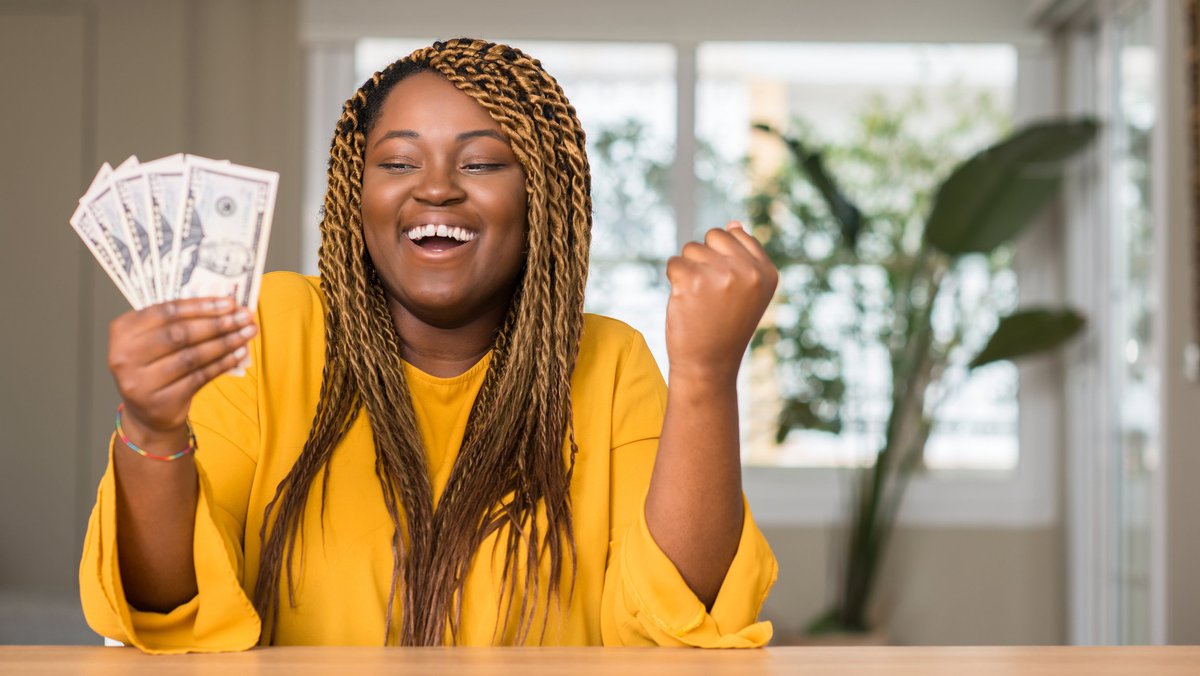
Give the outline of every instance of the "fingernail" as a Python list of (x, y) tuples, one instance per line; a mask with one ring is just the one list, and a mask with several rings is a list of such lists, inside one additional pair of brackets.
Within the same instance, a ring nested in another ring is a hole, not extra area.
[(216, 310), (228, 310), (233, 308), (233, 300), (229, 298), (222, 298), (215, 301), (213, 305), (214, 305)]
[(239, 324), (245, 324), (249, 322), (252, 318), (250, 312), (245, 309), (241, 309), (236, 315), (236, 319)]
[(239, 332), (242, 337), (249, 338), (253, 336), (256, 330), (255, 325), (249, 325), (242, 328)]
[(243, 346), (236, 349), (233, 353), (236, 359), (242, 360), (246, 356), (247, 352), (247, 347)]

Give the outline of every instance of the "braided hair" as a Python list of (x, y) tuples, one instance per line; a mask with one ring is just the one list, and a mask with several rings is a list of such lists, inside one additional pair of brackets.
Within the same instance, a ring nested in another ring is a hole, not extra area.
[[(253, 602), (263, 622), (262, 643), (275, 641), (283, 573), (286, 569), (288, 600), (296, 605), (292, 562), (310, 489), (319, 473), (327, 489), (330, 458), (360, 412), (368, 415), (376, 453), (375, 469), (393, 525), (393, 569), (383, 643), (391, 643), (398, 595), (401, 611), (397, 644), (419, 646), (442, 645), (448, 632), (457, 643), (461, 622), (463, 585), (471, 560), (484, 539), (499, 530), (497, 543), (505, 552), (499, 623), (507, 623), (519, 594), (515, 642), (524, 644), (530, 635), (539, 598), (545, 597), (544, 635), (551, 599), (558, 599), (566, 566), (572, 592), (576, 567), (569, 489), (577, 449), (571, 425), (570, 381), (580, 343), (591, 224), (590, 176), (583, 130), (561, 88), (536, 60), (513, 48), (479, 40), (455, 39), (423, 48), (377, 72), (345, 103), (331, 145), (319, 254), (321, 286), (325, 296), (325, 361), (316, 413), (304, 449), (267, 506), (260, 535), (263, 545)], [(488, 370), (472, 408), (460, 451), (436, 509), (420, 433), (403, 370), (399, 336), (364, 240), (361, 205), (365, 139), (393, 85), (418, 72), (437, 73), (480, 104), (502, 128), (527, 176), (527, 258), (505, 318), (495, 336)], [(541, 563), (548, 561), (549, 579), (540, 579)]]

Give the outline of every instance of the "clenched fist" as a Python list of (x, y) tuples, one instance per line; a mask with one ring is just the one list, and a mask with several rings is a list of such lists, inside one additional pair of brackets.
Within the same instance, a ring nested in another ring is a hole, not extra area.
[(743, 355), (776, 289), (779, 275), (760, 244), (738, 222), (732, 222), (724, 229), (708, 230), (703, 244), (690, 242), (684, 246), (680, 255), (672, 257), (667, 263), (667, 275), (671, 288), (667, 311), (666, 336), (671, 375), (714, 379), (718, 382), (732, 382), (735, 378)]

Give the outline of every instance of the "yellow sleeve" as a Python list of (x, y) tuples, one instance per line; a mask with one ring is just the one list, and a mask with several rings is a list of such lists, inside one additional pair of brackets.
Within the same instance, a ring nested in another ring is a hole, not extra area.
[(253, 363), (244, 377), (221, 376), (206, 386), (195, 397), (188, 415), (197, 438), (196, 464), (199, 482), (193, 545), (198, 595), (168, 613), (144, 612), (131, 607), (124, 594), (117, 552), (116, 490), (113, 463), (113, 440), (109, 445), (109, 463), (98, 490), (96, 503), (89, 521), (79, 573), (81, 600), (87, 622), (95, 632), (151, 653), (209, 652), (249, 649), (259, 643), (260, 621), (243, 588), (244, 555), (243, 542), (247, 505), (256, 465), (258, 441), (258, 425), (255, 365), (261, 362), (257, 339), (252, 344)]
[(665, 410), (666, 387), (641, 334), (636, 334), (619, 368), (613, 406), (613, 448), (611, 452), (611, 538), (603, 593), (601, 626), (604, 645), (687, 646), (717, 648), (762, 647), (772, 637), (772, 624), (756, 620), (762, 605), (777, 576), (777, 563), (766, 541), (754, 523), (747, 505), (739, 545), (711, 610), (707, 610), (651, 536), (645, 520), (644, 507)]

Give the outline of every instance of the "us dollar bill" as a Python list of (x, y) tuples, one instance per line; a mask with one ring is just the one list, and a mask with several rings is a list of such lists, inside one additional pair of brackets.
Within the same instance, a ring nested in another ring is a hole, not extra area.
[(139, 300), (135, 307), (141, 307), (151, 303), (151, 296), (147, 293), (142, 280), (143, 276), (136, 246), (133, 241), (133, 236), (126, 224), (122, 207), (109, 179), (113, 172), (110, 165), (105, 163), (88, 193), (79, 202), (96, 224), (103, 235), (118, 271), (129, 285), (131, 291)]
[(136, 156), (130, 156), (115, 169), (109, 179), (109, 186), (117, 203), (121, 208), (122, 219), (132, 245), (132, 250), (135, 255), (137, 267), (141, 275), (140, 280), (147, 303), (157, 303), (161, 298), (153, 281), (153, 264), (151, 260), (153, 253), (153, 246), (145, 222), (131, 219), (125, 207), (121, 202), (116, 182), (116, 177), (125, 173), (136, 171), (138, 160)]
[(238, 304), (253, 310), (256, 304), (271, 226), (278, 181), (278, 173), (189, 156), (185, 162), (184, 182), (185, 190), (179, 225), (178, 245), (175, 251), (177, 272), (178, 297), (232, 296)]
[(136, 158), (130, 158), (133, 162), (128, 160), (115, 170), (111, 179), (123, 209), (127, 224), (138, 246), (142, 264), (143, 284), (151, 302), (160, 302), (167, 299), (162, 291), (158, 234), (151, 221), (151, 215), (148, 185), (144, 173), (136, 163)]
[(150, 207), (150, 229), (154, 231), (158, 252), (160, 277), (159, 282), (165, 298), (174, 298), (179, 286), (176, 280), (180, 228), (179, 223), (182, 216), (182, 197), (184, 190), (184, 154), (176, 154), (140, 165), (147, 181)]
[(72, 227), (127, 301), (136, 309), (141, 309), (144, 305), (140, 297), (133, 291), (129, 282), (120, 271), (118, 264), (109, 246), (106, 236), (89, 212), (80, 204), (69, 221)]

